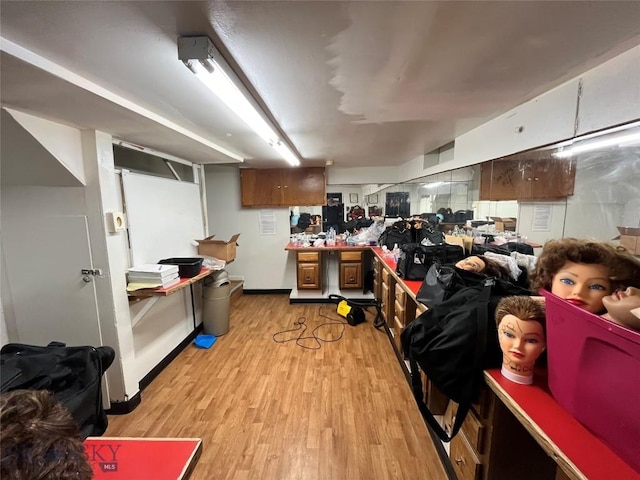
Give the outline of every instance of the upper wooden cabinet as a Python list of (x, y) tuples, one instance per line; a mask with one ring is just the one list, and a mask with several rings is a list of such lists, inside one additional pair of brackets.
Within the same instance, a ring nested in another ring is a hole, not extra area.
[(548, 200), (565, 198), (573, 194), (575, 179), (575, 160), (555, 158), (532, 160), (504, 159), (485, 162), (481, 166), (480, 200)]
[(262, 169), (240, 169), (242, 206), (246, 207), (263, 206), (291, 206), (304, 205), (326, 205), (325, 169), (321, 167), (311, 167), (309, 168)]

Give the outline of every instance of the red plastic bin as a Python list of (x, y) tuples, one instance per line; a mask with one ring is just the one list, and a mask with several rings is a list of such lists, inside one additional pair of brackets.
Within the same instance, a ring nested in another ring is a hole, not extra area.
[(640, 333), (609, 321), (571, 304), (548, 292), (543, 291), (546, 301), (548, 371), (549, 388), (556, 401), (604, 442), (636, 471), (640, 472), (640, 374)]

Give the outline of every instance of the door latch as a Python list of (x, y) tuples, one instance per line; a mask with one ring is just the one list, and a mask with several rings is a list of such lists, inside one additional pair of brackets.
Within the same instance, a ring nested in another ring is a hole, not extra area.
[(100, 269), (82, 269), (81, 272), (82, 275), (86, 275), (101, 276), (102, 274), (102, 270)]

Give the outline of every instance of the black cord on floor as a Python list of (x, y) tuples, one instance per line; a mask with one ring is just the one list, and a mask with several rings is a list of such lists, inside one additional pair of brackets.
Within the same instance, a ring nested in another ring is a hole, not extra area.
[[(347, 322), (330, 317), (327, 314), (323, 313), (324, 304), (320, 305), (318, 315), (331, 321), (325, 322), (317, 326), (311, 331), (311, 335), (305, 336), (304, 335), (307, 330), (306, 317), (300, 317), (293, 323), (296, 328), (281, 331), (274, 334), (272, 339), (277, 343), (285, 343), (293, 341), (300, 347), (306, 349), (316, 350), (322, 348), (322, 342), (335, 342), (341, 339), (344, 333)], [(316, 332), (321, 328), (330, 325), (341, 325), (342, 329), (338, 337), (334, 339), (326, 339), (318, 336)], [(282, 334), (300, 331), (299, 335), (297, 337), (284, 340), (279, 340), (275, 337)], [(300, 343), (300, 341), (312, 339), (316, 345), (311, 347)]]

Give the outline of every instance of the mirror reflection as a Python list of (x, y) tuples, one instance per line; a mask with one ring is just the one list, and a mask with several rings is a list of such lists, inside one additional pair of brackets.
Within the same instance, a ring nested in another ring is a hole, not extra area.
[(528, 242), (536, 247), (553, 238), (578, 237), (605, 241), (618, 240), (636, 254), (640, 252), (640, 121), (630, 124), (475, 165), (423, 177), (399, 184), (357, 185), (327, 185), (328, 199), (333, 198), (331, 207), (291, 207), (292, 229), (301, 227), (292, 222), (302, 213), (320, 216), (319, 221), (305, 228), (326, 230), (327, 220), (337, 221), (342, 232), (350, 220), (361, 218), (369, 219), (384, 217), (388, 223), (400, 217), (421, 216), (447, 234), (478, 234), (484, 232)]

